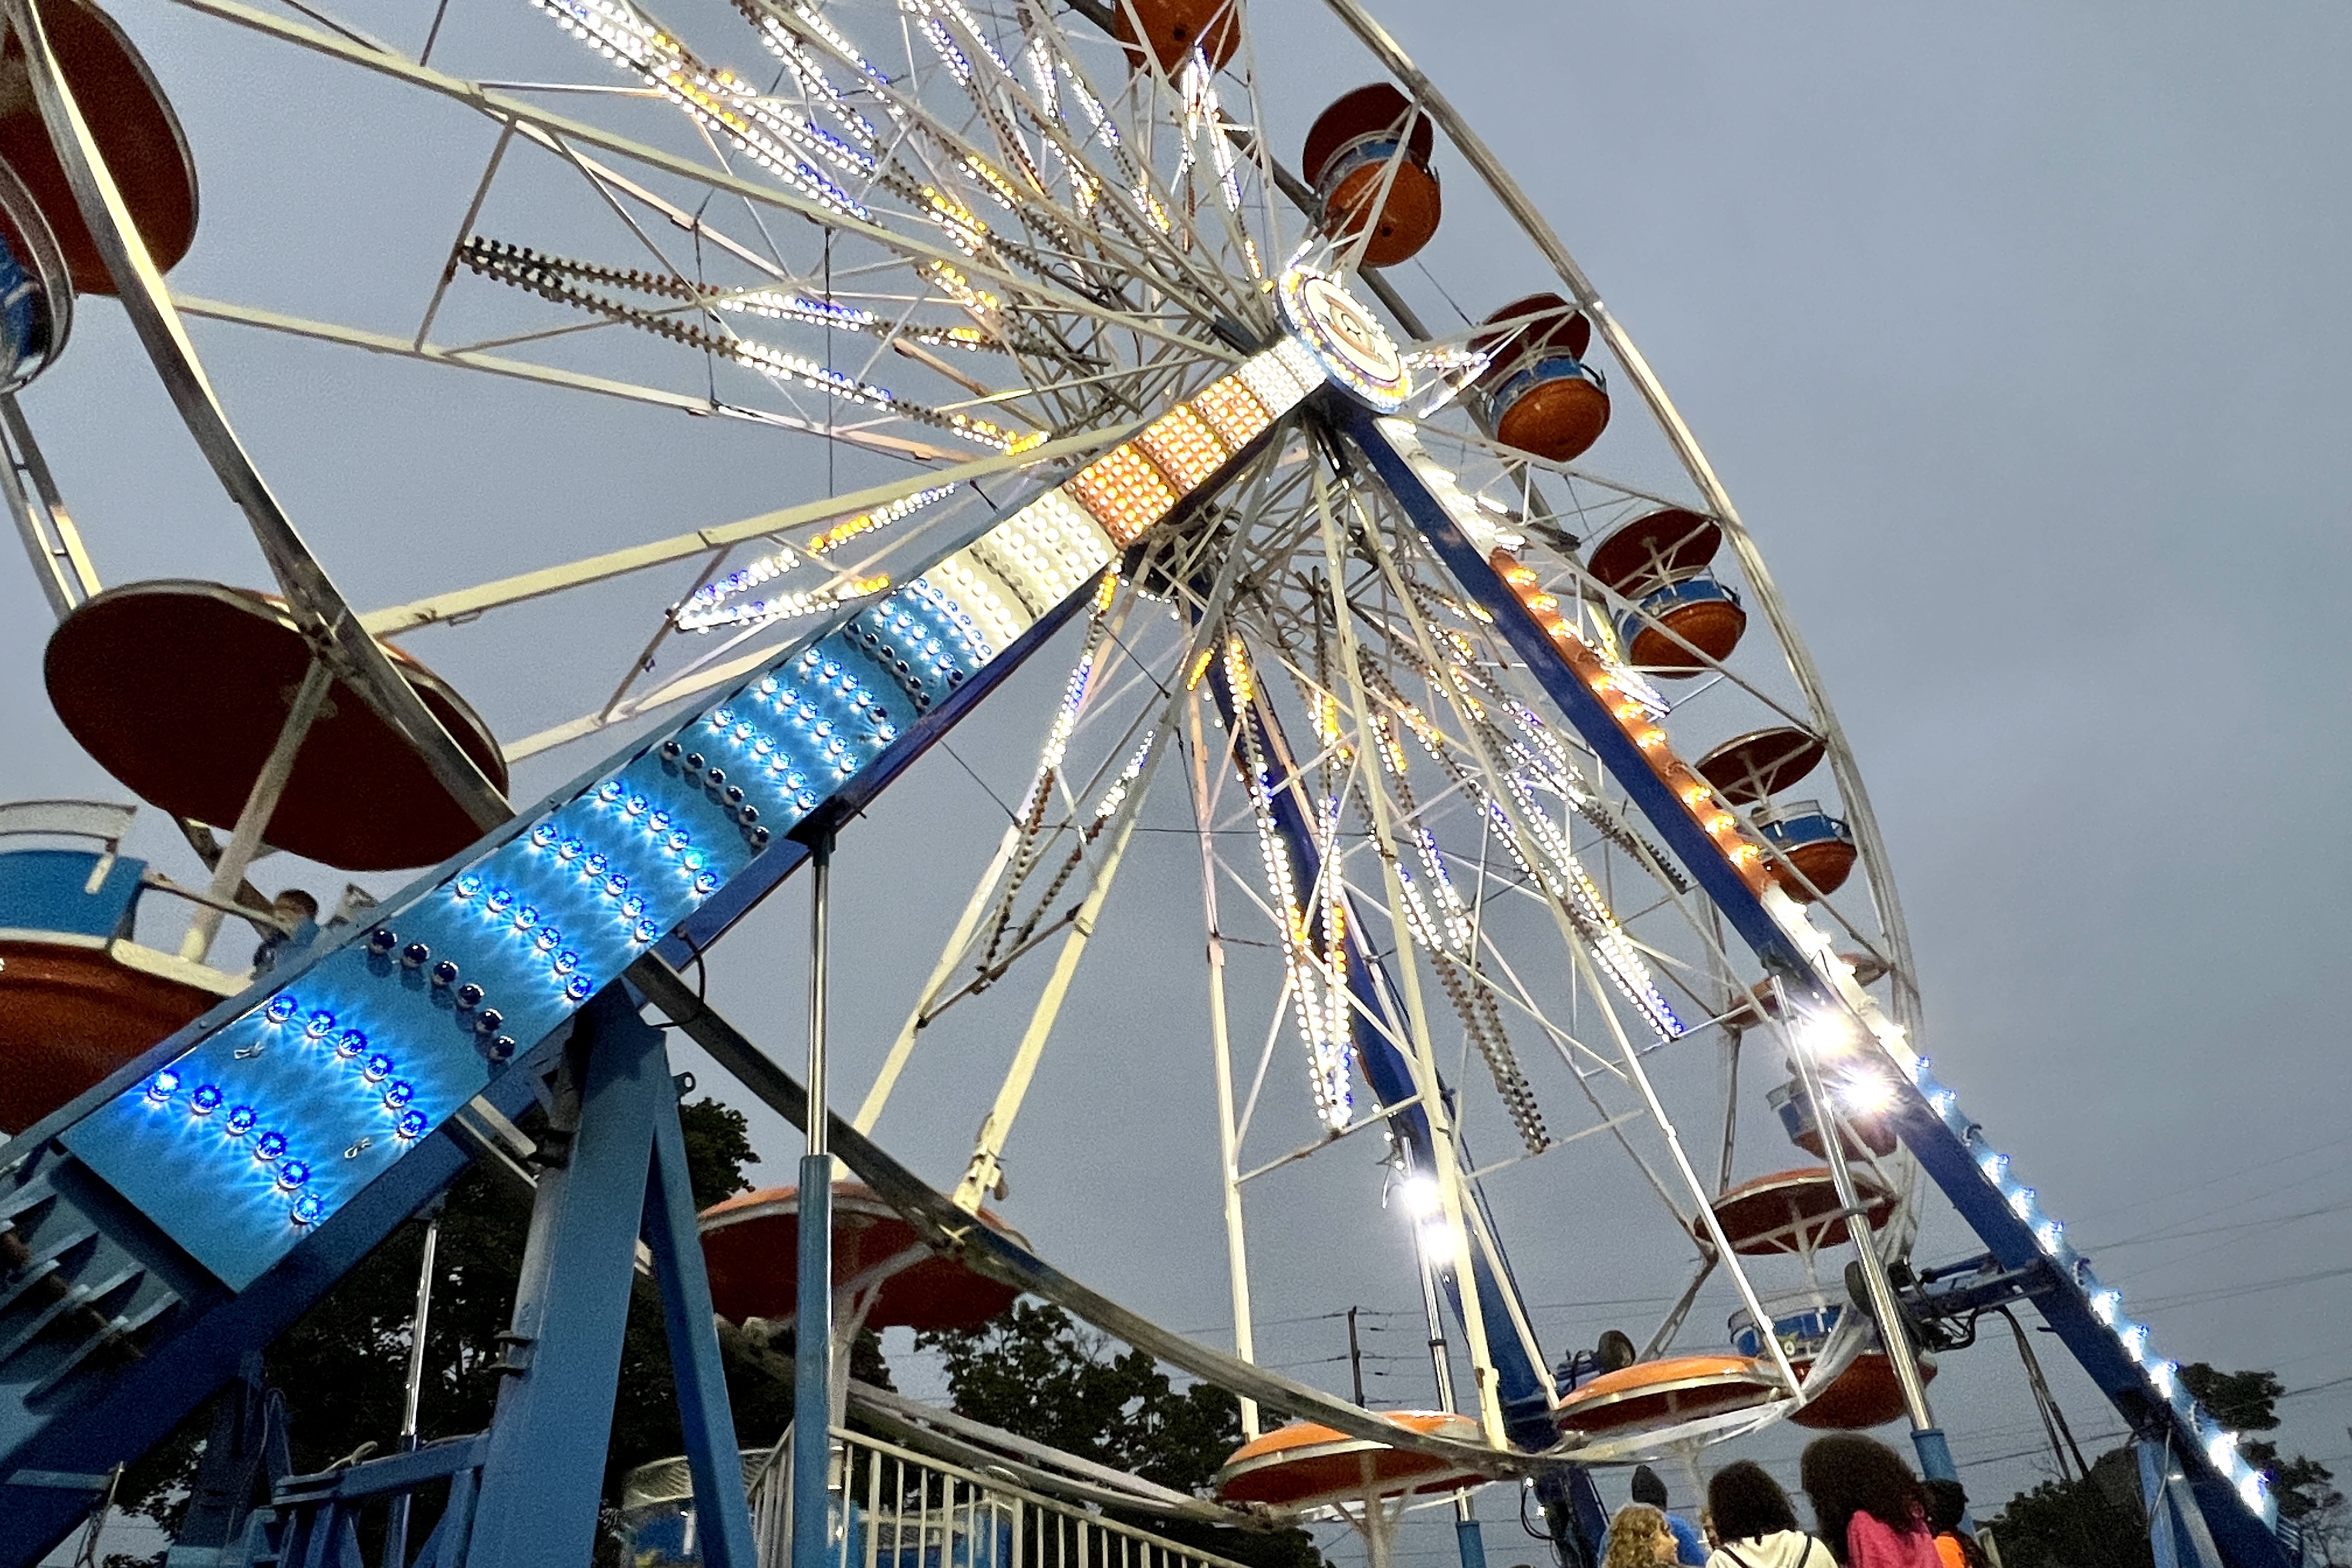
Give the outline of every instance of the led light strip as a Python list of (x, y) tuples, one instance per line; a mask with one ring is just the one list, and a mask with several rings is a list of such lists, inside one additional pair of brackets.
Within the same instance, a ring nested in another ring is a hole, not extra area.
[[(1380, 418), (1376, 428), (1535, 619), (1564, 663), (1592, 690), (1753, 897), (1758, 906), (1832, 992), (1842, 1011), (1823, 1021), (1831, 1037), (1847, 1033), (1847, 1018), (1859, 1022), (1880, 1058), (1852, 1062), (1825, 1061), (1842, 1093), (1893, 1101), (1900, 1085), (1881, 1076), (1889, 1068), (1917, 1090), (2009, 1217), (2020, 1225), (2057, 1277), (2052, 1290), (2072, 1290), (2144, 1380), (2148, 1392), (2257, 1521), (2274, 1531), (2280, 1515), (2266, 1477), (2239, 1452), (2240, 1435), (2223, 1426), (2179, 1382), (2177, 1364), (2154, 1352), (2148, 1328), (2125, 1316), (2120, 1293), (2098, 1279), (2088, 1260), (2067, 1241), (2063, 1225), (2041, 1210), (2035, 1191), (2015, 1178), (2007, 1156), (1990, 1148), (1953, 1092), (1932, 1077), (1928, 1061), (1911, 1047), (1906, 1029), (1885, 1013), (1801, 904), (1778, 886), (1778, 876), (1710, 787), (1673, 753), (1643, 689), (1620, 679), (1559, 613), (1557, 605), (1501, 542), (1491, 523), (1418, 444), (1409, 423)], [(1817, 1029), (1791, 1029), (1794, 1047), (1832, 1058), (1860, 1042), (1824, 1045)], [(1964, 1214), (1978, 1198), (1940, 1173), (1937, 1178)]]
[[(232, 1287), (241, 1289), (475, 1094), (517, 1052), (546, 1037), (791, 828), (903, 738), (907, 731), (1202, 485), (1221, 483), (1243, 451), (1312, 389), (1270, 350), (819, 638), (800, 647), (717, 704), (441, 876), (379, 909), (373, 927), (328, 950), (149, 1078), (59, 1135), (71, 1150)], [(1160, 478), (1157, 490), (1104, 482), (1140, 465)], [(1155, 447), (1186, 479), (1157, 467)]]
[[(793, 571), (803, 559), (791, 545), (784, 545), (699, 588), (671, 613), (678, 629), (704, 632), (719, 627), (747, 628), (817, 614), (877, 593), (888, 585), (887, 576), (852, 580), (830, 590), (811, 589), (788, 592), (777, 598), (730, 605), (726, 601)], [(822, 556), (851, 539), (900, 521), (952, 494), (958, 487), (950, 484), (925, 489), (835, 523), (805, 543), (808, 557)]]
[(787, 117), (732, 73), (711, 69), (622, 0), (532, 0), (562, 26), (684, 109), (715, 135), (724, 138), (780, 180), (831, 208), (866, 220), (870, 212), (809, 160), (814, 158), (862, 177), (875, 172), (872, 156), (799, 116)]
[(1235, 712), (1235, 728), (1269, 895), (1274, 907), (1298, 1030), (1309, 1059), (1310, 1083), (1318, 1118), (1334, 1130), (1349, 1126), (1353, 1106), (1350, 1058), (1353, 1047), (1347, 974), (1345, 902), (1337, 864), (1327, 853), (1322, 875), (1324, 951), (1318, 953), (1298, 889), (1292, 857), (1273, 816), (1274, 783), (1251, 709), (1255, 695), (1255, 679), (1239, 638), (1230, 639), (1223, 654), (1225, 680)]

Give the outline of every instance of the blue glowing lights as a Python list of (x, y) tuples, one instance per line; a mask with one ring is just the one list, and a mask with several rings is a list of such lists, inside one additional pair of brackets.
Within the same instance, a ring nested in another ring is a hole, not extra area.
[[(109, 1178), (143, 1205), (174, 1182), (271, 1197), (261, 1216), (235, 1201), (207, 1206), (208, 1221), (182, 1237), (218, 1276), (241, 1289), (415, 1142), (430, 1136), (439, 1121), (671, 931), (848, 778), (871, 769), (899, 736), (906, 712), (928, 713), (993, 653), (956, 603), (927, 583), (902, 588), (656, 743), (636, 751), (576, 798), (557, 803), (435, 885), (389, 906), (342, 949), (324, 943), (295, 994), (278, 992), (173, 1066), (152, 1072), (124, 1097), (142, 1112), (137, 1130), (99, 1133), (90, 1151)], [(178, 1125), (183, 1151), (159, 1162), (144, 1140)]]

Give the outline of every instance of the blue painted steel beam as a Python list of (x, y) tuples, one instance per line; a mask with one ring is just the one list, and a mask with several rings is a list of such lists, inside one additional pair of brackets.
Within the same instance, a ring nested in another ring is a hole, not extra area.
[[(2289, 1568), (2291, 1559), (2268, 1523), (2241, 1500), (2232, 1479), (2208, 1457), (2207, 1447), (2221, 1429), (2181, 1388), (2159, 1394), (2145, 1363), (2101, 1315), (2102, 1288), (2088, 1263), (2038, 1209), (2032, 1191), (2007, 1175), (2005, 1157), (1997, 1154), (1922, 1061), (1883, 1117), (2005, 1269), (2047, 1265), (2053, 1284), (2034, 1298), (2046, 1321), (2137, 1434), (2168, 1441), (2226, 1560), (2238, 1568)], [(1372, 468), (1468, 598), (1490, 614), (1497, 630), (1689, 873), (1769, 971), (1814, 1005), (1833, 1006), (1833, 991), (1682, 805), (1608, 709), (1563, 660), (1549, 636), (1364, 408), (1328, 388), (1318, 405)]]
[(620, 1358), (639, 1235), (654, 1244), (705, 1561), (712, 1568), (756, 1568), (750, 1520), (696, 1229), (664, 1034), (643, 1021), (625, 986), (602, 994), (580, 1016), (562, 1082), (577, 1089), (576, 1117), (564, 1159), (541, 1172), (483, 1467), (468, 1554), (506, 1568), (574, 1568), (590, 1556), (605, 1468)]
[(652, 1257), (663, 1304), (666, 1332), (705, 1568), (759, 1568), (756, 1546), (745, 1496), (740, 1441), (733, 1419), (698, 1223), (698, 1215), (674, 1085), (655, 1108), (651, 1164), (644, 1205), (644, 1237)]

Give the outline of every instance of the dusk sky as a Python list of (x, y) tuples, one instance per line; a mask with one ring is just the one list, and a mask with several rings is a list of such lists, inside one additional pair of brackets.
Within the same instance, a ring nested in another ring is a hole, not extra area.
[[(1665, 382), (1738, 502), (1818, 660), (1873, 794), (1918, 958), (1927, 1056), (2175, 1359), (2274, 1369), (2289, 1389), (2282, 1442), (2352, 1477), (2352, 1384), (2342, 1372), (2352, 1271), (2352, 1082), (2342, 1063), (2352, 851), (2338, 793), (2352, 755), (2346, 717), (2352, 330), (2340, 259), (2352, 250), (2352, 113), (2341, 88), (2352, 16), (2342, 5), (1623, 4), (1384, 5), (1381, 17), (1544, 209)], [(825, 494), (819, 443), (199, 322), (194, 333), (232, 418), (344, 592), (363, 609)], [(177, 289), (406, 332), (495, 133), (481, 121), (154, 0), (116, 5), (179, 107), (203, 176), (204, 224)], [(1145, 834), (1009, 1153), (1008, 1217), (1061, 1267), (1171, 1326), (1229, 1343), (1192, 840)], [(835, 1105), (854, 1106), (993, 845), (1069, 660), (1050, 650), (903, 783), (841, 843)], [(155, 385), (114, 303), (85, 300), (65, 360), (23, 397), (107, 584), (179, 575), (266, 586), (263, 564)], [(1344, 1308), (1384, 1313), (1376, 1399), (1428, 1402), (1408, 1243), (1366, 1149), (1250, 1190), (1263, 1360), (1344, 1392)], [(1601, 1214), (1598, 1143), (1497, 1179), (1496, 1202), (1549, 1352), (1563, 1355), (1613, 1322), (1646, 1333), (1690, 1263)], [(600, 620), (677, 590), (668, 583), (548, 604), (407, 640), (511, 740), (600, 696), (646, 632)], [(22, 566), (0, 574), (0, 798), (123, 795), (57, 724), (40, 679), (50, 613)], [(1932, 1394), (1981, 1512), (2050, 1472), (2006, 1329), (1947, 1359)], [(803, 1053), (804, 889), (793, 882), (710, 955), (711, 998), (785, 1062)], [(936, 1182), (955, 1180), (1011, 1041), (919, 1057), (879, 1136)], [(1274, 142), (1288, 156), (1321, 103), (1373, 73), (1302, 0), (1251, 7)], [(2121, 1424), (2051, 1336), (2038, 1339), (2059, 1400), (2087, 1448)], [(519, 0), (456, 0), (448, 69), (509, 27), (546, 26)], [(703, 1089), (751, 1109), (769, 1181), (791, 1181), (796, 1134), (699, 1062)], [(514, 795), (533, 798), (595, 760), (593, 741), (520, 767)], [(540, 157), (499, 216), (516, 238), (559, 174)], [(366, 26), (413, 51), (434, 6), (370, 6)], [(135, 845), (176, 878), (200, 874), (152, 811)], [(1935, 1197), (1918, 1258), (1975, 1250)], [(1487, 1548), (1499, 1565), (1525, 1559), (1503, 1492)], [(333, 873), (263, 862), (257, 882), (336, 889)], [(1481, 301), (1521, 290), (1470, 264), (1445, 282)], [(1749, 1449), (1792, 1480), (1797, 1440), (1775, 1432)], [(936, 1375), (896, 1342), (905, 1386), (936, 1393)], [(713, 7), (700, 36), (753, 54)], [(1155, 822), (1189, 821), (1177, 785)]]

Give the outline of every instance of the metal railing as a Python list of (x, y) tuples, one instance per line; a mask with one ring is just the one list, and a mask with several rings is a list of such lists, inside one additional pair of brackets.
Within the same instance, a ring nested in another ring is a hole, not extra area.
[[(1001, 1476), (963, 1468), (877, 1438), (834, 1429), (828, 1568), (1242, 1568), (1232, 1560), (1171, 1542), (1075, 1504), (1053, 1499)], [(791, 1553), (790, 1459), (788, 1443), (780, 1442), (751, 1480), (751, 1505), (761, 1568), (787, 1568)]]

